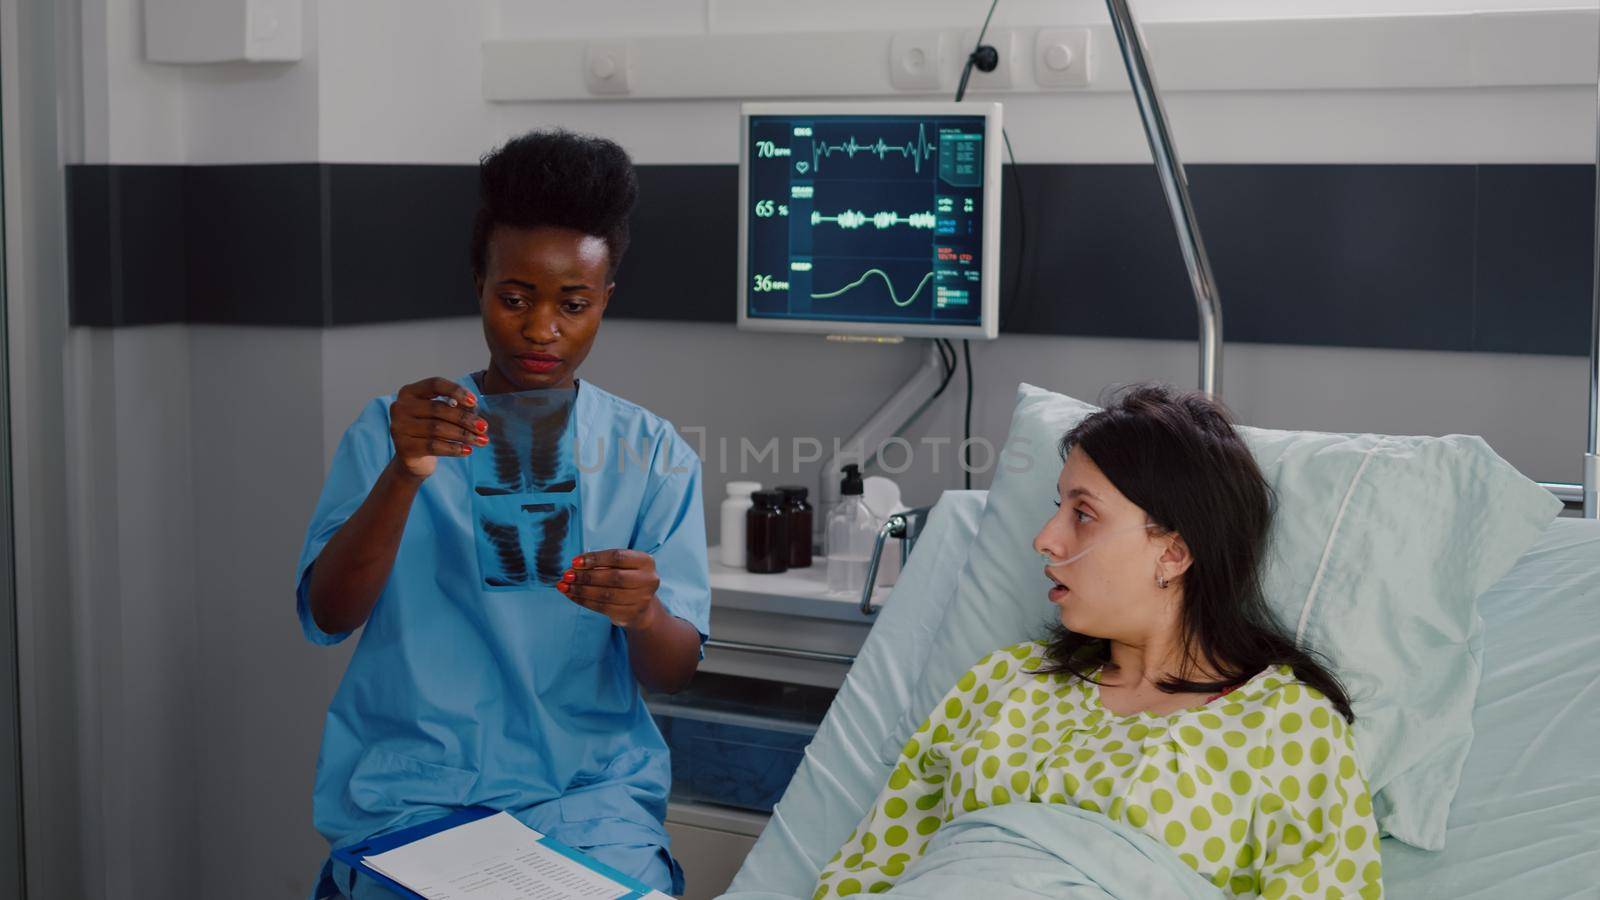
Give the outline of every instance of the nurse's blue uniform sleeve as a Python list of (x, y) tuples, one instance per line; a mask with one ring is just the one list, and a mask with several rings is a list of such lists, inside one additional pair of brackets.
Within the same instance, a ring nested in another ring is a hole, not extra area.
[(683, 440), (674, 433), (667, 441), (671, 463), (666, 469), (652, 466), (653, 484), (642, 506), (634, 548), (650, 552), (654, 558), (660, 585), (656, 594), (668, 612), (687, 621), (698, 630), (702, 645), (709, 636), (710, 594), (700, 460)]
[(344, 434), (338, 446), (306, 535), (297, 570), (297, 613), (306, 638), (315, 644), (330, 645), (343, 641), (352, 632), (326, 633), (316, 625), (308, 605), (308, 592), (311, 568), (321, 551), (339, 528), (362, 504), (393, 455), (393, 446), (389, 431), (388, 398), (379, 398), (370, 402)]

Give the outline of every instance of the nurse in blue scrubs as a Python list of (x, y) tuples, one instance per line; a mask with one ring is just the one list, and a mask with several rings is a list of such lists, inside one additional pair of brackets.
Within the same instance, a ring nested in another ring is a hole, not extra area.
[[(669, 753), (641, 698), (641, 689), (677, 691), (694, 675), (708, 631), (709, 592), (699, 459), (669, 422), (576, 376), (598, 332), (628, 240), (628, 217), (638, 189), (629, 157), (609, 141), (554, 130), (517, 137), (482, 161), (480, 205), (470, 254), (489, 357), (485, 370), (456, 378), (428, 377), (369, 403), (341, 439), (306, 538), (297, 576), (297, 614), (309, 640), (332, 645), (365, 628), (327, 715), (312, 800), (315, 826), (334, 848), (434, 819), (467, 805), (493, 807), (662, 891), (681, 894), (684, 881), (662, 826), (669, 783)], [(584, 548), (557, 591), (489, 592), (480, 589), (466, 459), (497, 439), (476, 411), (480, 396), (552, 387), (573, 388)], [(313, 896), (388, 896), (378, 887), (330, 858)]]

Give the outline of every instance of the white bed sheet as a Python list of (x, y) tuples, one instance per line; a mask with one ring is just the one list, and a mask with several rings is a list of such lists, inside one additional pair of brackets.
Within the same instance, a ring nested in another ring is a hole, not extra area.
[(1382, 847), (1388, 895), (1405, 900), (1428, 898), (1600, 898), (1600, 522), (1557, 518), (1502, 580), (1479, 600), (1484, 621), (1484, 673), (1473, 715), (1475, 736), (1451, 810), (1445, 850), (1431, 854), (1388, 840)]

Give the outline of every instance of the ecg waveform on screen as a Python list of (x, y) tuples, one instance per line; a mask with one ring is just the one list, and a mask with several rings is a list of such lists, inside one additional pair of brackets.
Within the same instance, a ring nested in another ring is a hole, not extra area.
[(857, 288), (863, 284), (873, 275), (880, 277), (888, 289), (891, 300), (896, 307), (904, 307), (913, 303), (933, 276), (932, 270), (923, 276), (912, 293), (903, 300), (898, 297), (893, 283), (887, 273), (877, 267), (866, 271), (854, 281), (835, 291), (811, 294), (811, 299), (829, 299), (837, 297)]
[(842, 151), (850, 159), (863, 152), (872, 153), (881, 161), (890, 153), (897, 153), (904, 159), (911, 160), (915, 172), (920, 174), (922, 163), (937, 153), (937, 143), (931, 143), (926, 139), (925, 125), (919, 125), (916, 141), (908, 141), (903, 144), (891, 144), (880, 138), (870, 143), (859, 143), (853, 135), (841, 144), (829, 144), (825, 142), (813, 142), (812, 147), (812, 172), (820, 172), (822, 160)]
[(904, 224), (914, 229), (933, 229), (936, 224), (935, 214), (931, 212), (915, 212), (903, 216), (895, 212), (881, 211), (871, 214), (855, 210), (845, 210), (835, 215), (829, 216), (813, 210), (810, 219), (812, 226), (825, 223), (832, 223), (843, 229), (855, 229), (867, 225), (871, 225), (881, 230)]

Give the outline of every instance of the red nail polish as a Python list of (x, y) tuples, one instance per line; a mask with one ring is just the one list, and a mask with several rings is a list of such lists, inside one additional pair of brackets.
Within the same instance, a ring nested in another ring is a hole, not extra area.
[(569, 583), (575, 581), (575, 573), (569, 572), (564, 575), (563, 580)]
[(466, 398), (468, 404), (475, 406), (477, 402), (475, 395), (469, 393)]
[(464, 445), (463, 450), (465, 454), (470, 455), (473, 448), (469, 445)]
[(480, 432), (486, 432), (487, 428), (487, 422), (482, 420), (477, 420), (475, 428)]

